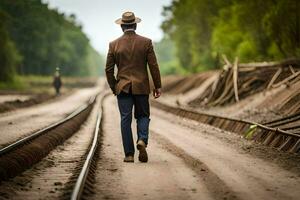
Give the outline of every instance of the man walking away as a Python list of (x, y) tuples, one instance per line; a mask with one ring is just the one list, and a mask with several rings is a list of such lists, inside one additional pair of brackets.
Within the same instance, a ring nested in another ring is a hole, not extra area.
[[(125, 12), (120, 19), (116, 20), (115, 23), (120, 25), (124, 33), (123, 35), (109, 44), (109, 49), (106, 62), (106, 75), (109, 86), (117, 98), (121, 119), (121, 129), (123, 146), (125, 155), (124, 162), (134, 162), (134, 155), (135, 151), (131, 128), (132, 116), (132, 110), (134, 106), (134, 114), (137, 124), (137, 148), (139, 151), (139, 161), (144, 162), (148, 162), (148, 157), (146, 149), (148, 142), (150, 116), (149, 99), (150, 88), (147, 67), (148, 64), (155, 88), (153, 92), (154, 99), (160, 97), (161, 93), (161, 80), (160, 73), (152, 43), (150, 39), (141, 36), (135, 33), (137, 23), (141, 22), (141, 19), (137, 17), (131, 12)], [(117, 65), (118, 71), (116, 78), (114, 75), (114, 66)]]
[(53, 78), (53, 85), (55, 89), (56, 93), (56, 95), (59, 95), (60, 93), (60, 89), (62, 85), (62, 83), (60, 75), (60, 70), (57, 66), (55, 74)]

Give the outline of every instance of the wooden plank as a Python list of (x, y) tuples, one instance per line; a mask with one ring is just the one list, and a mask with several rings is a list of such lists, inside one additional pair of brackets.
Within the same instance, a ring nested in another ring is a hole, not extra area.
[(295, 153), (299, 151), (300, 147), (300, 139), (297, 140), (297, 141), (292, 147), (289, 151), (291, 153)]
[(288, 82), (293, 79), (299, 75), (300, 75), (300, 71), (296, 72), (295, 74), (293, 74), (280, 82), (272, 86), (274, 88), (278, 87)]
[(282, 68), (279, 68), (274, 75), (269, 83), (267, 87), (267, 89), (270, 89), (273, 84), (279, 76), (281, 74), (282, 70)]
[(293, 67), (291, 66), (293, 65), (289, 65), (289, 68), (293, 75), (294, 74), (296, 73)]
[(232, 76), (232, 72), (233, 74), (232, 68), (230, 68), (229, 71), (227, 71), (223, 79), (222, 79), (225, 83), (221, 85), (224, 85), (224, 89), (223, 87), (222, 90), (218, 90), (218, 94), (217, 92), (214, 96), (216, 97), (215, 101), (214, 99), (210, 99), (213, 101), (209, 103), (209, 105), (214, 106), (219, 105), (219, 102), (229, 93), (232, 88), (232, 84), (231, 86), (232, 80), (231, 82)]

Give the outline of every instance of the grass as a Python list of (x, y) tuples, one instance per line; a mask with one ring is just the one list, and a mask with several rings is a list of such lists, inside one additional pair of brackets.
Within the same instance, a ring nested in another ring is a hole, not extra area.
[[(30, 75), (23, 76), (17, 75), (19, 76), (15, 76), (14, 80), (10, 82), (0, 82), (0, 91), (12, 91), (28, 93), (51, 93), (53, 92), (53, 88), (52, 84), (53, 78), (52, 76), (48, 76)], [(70, 89), (75, 88), (92, 87), (95, 83), (97, 78), (95, 76), (94, 78), (90, 77), (62, 77), (63, 87), (62, 89)]]
[(15, 76), (13, 81), (7, 82), (0, 82), (0, 90), (11, 90), (22, 91), (26, 90), (27, 87), (28, 89), (28, 85), (25, 81), (24, 83), (19, 76)]

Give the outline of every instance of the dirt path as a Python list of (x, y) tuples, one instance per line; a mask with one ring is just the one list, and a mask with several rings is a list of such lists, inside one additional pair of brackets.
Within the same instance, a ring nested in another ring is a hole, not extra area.
[(0, 114), (0, 148), (15, 141), (19, 138), (21, 138), (37, 130), (47, 126), (61, 119), (73, 111), (80, 106), (92, 96), (96, 94), (100, 89), (100, 87), (94, 88), (84, 89), (76, 91), (71, 95), (59, 100), (35, 106), (14, 111), (8, 113)]
[(203, 182), (192, 169), (189, 168), (182, 159), (163, 149), (159, 144), (152, 140), (149, 150), (150, 161), (146, 164), (137, 162), (137, 155), (134, 163), (123, 163), (123, 149), (121, 143), (121, 139), (119, 125), (119, 115), (114, 97), (110, 97), (105, 100), (104, 104), (103, 141), (101, 156), (96, 174), (95, 192), (94, 199), (200, 199), (212, 199)]
[(27, 100), (32, 96), (30, 95), (26, 95), (14, 94), (16, 95), (10, 94), (6, 94), (8, 95), (0, 95), (0, 104), (6, 102), (17, 101), (15, 100), (23, 101)]
[[(151, 133), (148, 151), (149, 155), (149, 164), (138, 163), (136, 154), (136, 162), (132, 164), (122, 163), (123, 153), (119, 125), (119, 115), (114, 97), (110, 97), (105, 100), (104, 109), (103, 146), (97, 171), (95, 194), (94, 199), (216, 199), (299, 199), (300, 174), (290, 172), (274, 164), (241, 151), (229, 142), (224, 142), (224, 131), (205, 125), (186, 120), (152, 108), (151, 127)], [(191, 128), (181, 124), (190, 124)]]

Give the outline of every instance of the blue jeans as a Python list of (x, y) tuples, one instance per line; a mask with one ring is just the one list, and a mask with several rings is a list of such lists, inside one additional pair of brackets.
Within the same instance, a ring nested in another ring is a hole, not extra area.
[(143, 140), (147, 146), (148, 142), (149, 126), (150, 119), (149, 117), (150, 115), (149, 100), (149, 95), (136, 95), (129, 93), (121, 92), (117, 97), (118, 103), (121, 119), (121, 127), (122, 139), (125, 156), (134, 155), (135, 150), (134, 145), (131, 126), (132, 120), (132, 110), (134, 106), (134, 116), (136, 120), (137, 124), (137, 136), (138, 140)]

